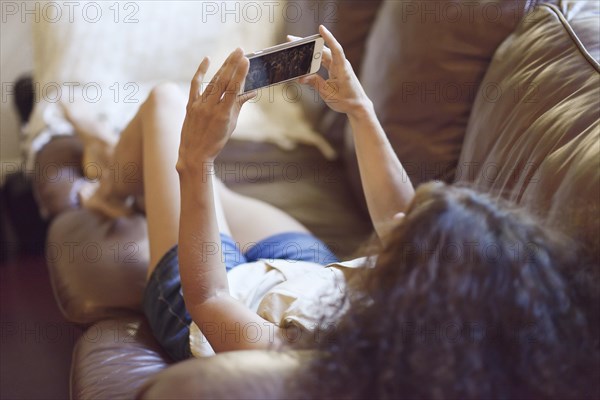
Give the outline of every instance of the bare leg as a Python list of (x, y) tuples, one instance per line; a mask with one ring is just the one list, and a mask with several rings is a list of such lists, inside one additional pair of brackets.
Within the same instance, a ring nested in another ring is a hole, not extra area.
[(83, 142), (84, 148), (82, 164), (84, 173), (88, 179), (96, 179), (97, 175), (97, 170), (107, 168), (112, 160), (117, 138), (108, 122), (104, 119), (89, 114), (89, 110), (83, 109), (79, 103), (69, 104), (61, 103), (62, 110), (66, 118), (73, 126), (76, 134)]
[(149, 276), (162, 256), (177, 243), (178, 239), (180, 208), (180, 195), (179, 180), (175, 169), (178, 153), (181, 126), (185, 115), (185, 102), (182, 95), (178, 93), (176, 88), (169, 86), (160, 86), (153, 90), (149, 97), (140, 110), (141, 115), (142, 159), (142, 166), (149, 240), (150, 244), (150, 263), (147, 276)]
[[(136, 115), (122, 133), (108, 166), (102, 172), (102, 179), (83, 205), (112, 217), (122, 216), (130, 212), (131, 197), (144, 195), (150, 245), (150, 266), (148, 272), (149, 277), (160, 258), (177, 243), (179, 226), (180, 203), (179, 180), (175, 167), (177, 159), (181, 128), (185, 114), (185, 96), (175, 85), (163, 84), (153, 90)], [(219, 228), (221, 232), (230, 233), (220, 202), (215, 199)]]
[(75, 105), (63, 106), (65, 116), (73, 126), (78, 136), (82, 139), (84, 146), (82, 165), (88, 181), (79, 189), (79, 200), (83, 207), (95, 210), (114, 218), (133, 213), (132, 206), (136, 197), (143, 194), (142, 156), (141, 125), (141, 112), (133, 118), (116, 143), (110, 125), (105, 121), (100, 120), (85, 113)]
[(276, 234), (288, 232), (294, 232), (309, 233), (308, 229), (287, 213), (267, 203), (260, 200), (241, 195), (229, 189), (221, 182), (217, 180), (218, 184), (216, 186), (218, 190), (227, 220), (231, 229), (232, 235), (242, 248), (247, 249), (259, 241)]
[[(150, 276), (156, 265), (165, 253), (177, 243), (179, 234), (180, 200), (179, 178), (176, 171), (181, 128), (185, 114), (185, 95), (174, 85), (164, 84), (154, 89), (134, 120), (123, 134), (131, 134), (117, 148), (115, 155), (122, 158), (115, 161), (127, 164), (139, 156), (141, 160), (140, 170), (142, 178), (144, 195), (150, 245), (150, 264), (147, 275)], [(139, 190), (135, 178), (133, 184), (118, 181), (114, 189), (116, 193), (122, 195), (130, 191)], [(230, 232), (219, 201), (216, 200), (217, 219), (220, 231), (226, 233)], [(141, 150), (141, 155), (131, 153), (128, 144)], [(122, 152), (118, 151), (123, 144)]]

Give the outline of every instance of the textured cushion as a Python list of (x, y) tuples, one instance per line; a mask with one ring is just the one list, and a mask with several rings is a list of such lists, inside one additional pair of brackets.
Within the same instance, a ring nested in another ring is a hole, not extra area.
[[(523, 12), (525, 1), (424, 1), (410, 2), (389, 0), (384, 2), (380, 9), (368, 41), (360, 76), (361, 81), (374, 106), (393, 147), (415, 185), (433, 179), (452, 180), (459, 157), (462, 143), (471, 108), (482, 79), (497, 46), (511, 33)], [(347, 134), (346, 156), (357, 194), (362, 197), (351, 135)]]
[(63, 213), (54, 220), (49, 230), (46, 247), (46, 256), (52, 285), (60, 309), (68, 320), (78, 323), (90, 323), (99, 319), (121, 314), (127, 310), (139, 310), (146, 281), (146, 274), (149, 257), (148, 241), (146, 235), (146, 222), (142, 214), (113, 220), (87, 210), (76, 210)]
[(74, 349), (71, 373), (71, 399), (132, 399), (146, 380), (168, 366), (171, 362), (151, 334), (149, 326), (143, 317), (132, 316), (127, 318), (105, 320), (89, 327), (78, 341)]
[(221, 353), (211, 358), (189, 360), (178, 364), (159, 373), (151, 379), (147, 381), (138, 394), (139, 399), (173, 399), (177, 398), (216, 399), (293, 399), (304, 398), (302, 388), (296, 383), (313, 355), (311, 351), (287, 351), (283, 352), (269, 351), (238, 351), (234, 352)]
[(32, 184), (36, 199), (41, 215), (48, 219), (52, 218), (65, 211), (78, 208), (78, 201), (76, 197), (76, 189), (82, 181), (81, 161), (83, 153), (83, 146), (79, 138), (74, 136), (58, 136), (48, 142), (36, 157), (36, 166), (34, 178)]
[(598, 248), (600, 223), (599, 219), (600, 179), (600, 66), (598, 62), (600, 52), (598, 16), (598, 2), (560, 1), (557, 6), (540, 5), (499, 48), (482, 85), (496, 88), (492, 99), (480, 93), (474, 105), (456, 177), (457, 181), (472, 182), (480, 189), (493, 192), (520, 203), (549, 218), (550, 222), (587, 241), (589, 245)]

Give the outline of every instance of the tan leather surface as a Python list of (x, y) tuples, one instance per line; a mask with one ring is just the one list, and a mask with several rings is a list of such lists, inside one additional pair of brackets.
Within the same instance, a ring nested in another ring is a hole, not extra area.
[[(554, 223), (598, 249), (600, 182), (600, 111), (597, 104), (600, 94), (600, 65), (589, 54), (598, 55), (599, 38), (598, 2), (562, 1), (559, 7), (572, 11), (566, 15), (571, 20), (561, 17), (557, 7), (543, 5), (524, 22), (499, 49), (483, 83), (498, 90), (489, 97), (480, 96), (474, 105), (456, 177), (457, 181), (474, 183), (476, 187), (511, 199), (548, 218)], [(592, 47), (586, 49), (580, 45), (596, 37)]]
[(556, 7), (568, 22), (568, 26), (565, 26), (574, 41), (579, 41), (581, 49), (589, 53), (591, 57), (597, 61), (600, 60), (600, 42), (598, 39), (598, 31), (592, 27), (598, 25), (598, 1), (554, 0), (550, 3)]
[(49, 229), (46, 248), (46, 256), (54, 292), (63, 315), (70, 321), (78, 323), (90, 323), (102, 318), (118, 315), (126, 310), (136, 310), (140, 308), (145, 283), (149, 253), (146, 235), (146, 222), (142, 215), (112, 220), (88, 210), (77, 210), (63, 213), (54, 220)]
[[(395, 150), (415, 185), (433, 179), (452, 180), (473, 101), (496, 48), (511, 33), (523, 12), (525, 1), (420, 1), (410, 2), (388, 0), (382, 5), (368, 40), (361, 71), (360, 79), (374, 104), (378, 116)], [(362, 197), (352, 138), (348, 133), (346, 156), (356, 195)]]
[(71, 372), (71, 398), (75, 400), (96, 399), (132, 399), (146, 380), (168, 366), (170, 361), (153, 337), (144, 318), (133, 317), (105, 320), (89, 327), (76, 344), (73, 355), (73, 362)]
[(32, 182), (34, 193), (42, 214), (46, 218), (51, 219), (65, 211), (78, 208), (78, 202), (72, 190), (82, 178), (81, 162), (83, 151), (82, 142), (75, 136), (57, 136), (51, 140), (37, 153)]
[(312, 353), (308, 351), (288, 351), (284, 352), (254, 351), (239, 351), (219, 354), (211, 358), (190, 360), (180, 363), (162, 371), (147, 381), (138, 394), (138, 399), (171, 399), (175, 398), (220, 399), (281, 399), (302, 398), (302, 392), (298, 386), (294, 387), (294, 383), (302, 372), (302, 368), (307, 365)]

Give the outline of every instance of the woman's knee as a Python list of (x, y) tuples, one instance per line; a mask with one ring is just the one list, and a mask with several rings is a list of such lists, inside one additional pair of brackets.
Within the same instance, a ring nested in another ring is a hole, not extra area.
[(154, 87), (150, 92), (147, 99), (143, 105), (146, 111), (155, 112), (159, 112), (173, 109), (173, 108), (185, 110), (186, 100), (185, 95), (177, 84), (169, 82), (165, 82)]

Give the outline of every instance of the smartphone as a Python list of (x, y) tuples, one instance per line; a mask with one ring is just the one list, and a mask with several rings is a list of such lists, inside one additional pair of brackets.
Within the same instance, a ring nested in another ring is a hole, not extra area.
[(292, 80), (305, 75), (316, 73), (320, 68), (324, 39), (318, 34), (312, 36), (268, 48), (252, 53), (246, 55), (249, 60), (249, 70), (245, 80), (244, 86), (240, 93), (244, 93), (261, 88)]

